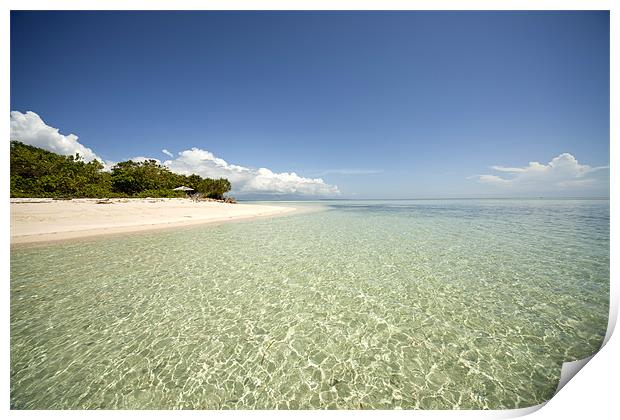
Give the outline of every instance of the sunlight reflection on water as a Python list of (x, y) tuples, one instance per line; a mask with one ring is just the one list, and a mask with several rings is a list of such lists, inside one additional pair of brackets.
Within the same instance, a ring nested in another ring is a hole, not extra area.
[(598, 349), (606, 332), (609, 295), (609, 201), (599, 200), (458, 200), (450, 201), (340, 201), (298, 204), (325, 210), (267, 219), (13, 249), (11, 255), (11, 408), (463, 408), (509, 408), (531, 406), (550, 398), (558, 382), (561, 362), (586, 357)]

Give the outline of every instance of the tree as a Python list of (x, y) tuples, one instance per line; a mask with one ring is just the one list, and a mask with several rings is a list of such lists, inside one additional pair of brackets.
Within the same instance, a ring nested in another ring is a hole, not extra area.
[(105, 171), (102, 163), (96, 160), (85, 162), (79, 154), (72, 156), (63, 156), (15, 141), (11, 141), (10, 165), (11, 177), (10, 187), (11, 197), (135, 197), (140, 196), (163, 197), (182, 197), (185, 193), (172, 190), (176, 187), (186, 185), (209, 197), (221, 199), (231, 186), (228, 180), (203, 178), (196, 174), (184, 175), (174, 173), (154, 160), (148, 160), (141, 162), (128, 161), (116, 163), (110, 172)]

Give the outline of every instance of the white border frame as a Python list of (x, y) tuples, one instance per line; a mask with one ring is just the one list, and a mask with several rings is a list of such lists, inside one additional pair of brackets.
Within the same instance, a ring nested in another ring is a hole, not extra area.
[[(78, 0), (6, 0), (2, 2), (0, 20), (0, 90), (5, 96), (0, 108), (5, 118), (0, 119), (2, 130), (9, 139), (10, 85), (10, 10), (610, 10), (610, 214), (618, 214), (620, 195), (618, 184), (618, 137), (620, 120), (619, 103), (618, 87), (620, 46), (620, 2), (612, 0), (442, 0), (405, 0), (361, 1), (341, 0), (287, 1), (215, 0), (202, 2), (187, 0), (110, 0), (106, 1)], [(9, 147), (0, 148), (0, 162), (5, 162), (0, 173), (5, 199), (0, 205), (3, 221), (4, 237), (0, 244), (4, 263), (0, 265), (4, 289), (1, 295), (4, 311), (4, 319), (0, 327), (5, 344), (1, 348), (2, 359), (0, 396), (3, 402), (3, 410), (10, 417), (87, 417), (96, 418), (112, 416), (149, 418), (155, 415), (159, 417), (181, 416), (186, 418), (202, 416), (267, 418), (293, 415), (306, 418), (316, 416), (370, 418), (378, 415), (391, 417), (462, 418), (502, 418), (519, 416), (533, 412), (545, 405), (517, 410), (467, 411), (386, 411), (379, 410), (357, 411), (227, 411), (223, 412), (205, 411), (65, 411), (9, 411), (10, 373), (10, 329), (9, 238), (10, 210), (8, 197), (9, 173)], [(611, 335), (617, 320), (619, 299), (618, 280), (618, 227), (615, 217), (610, 218), (610, 316), (606, 344), (581, 373), (547, 403), (545, 408), (535, 413), (536, 418), (553, 418), (557, 417), (581, 419), (585, 416), (603, 417), (609, 412), (617, 413), (616, 397), (619, 368), (620, 341)]]

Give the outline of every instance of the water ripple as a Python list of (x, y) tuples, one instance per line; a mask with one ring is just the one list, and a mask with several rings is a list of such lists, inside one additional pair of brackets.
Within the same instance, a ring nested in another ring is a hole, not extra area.
[(417, 408), (426, 409), (510, 408), (534, 405), (549, 399), (558, 383), (561, 362), (588, 356), (599, 348), (606, 331), (609, 296), (609, 203), (605, 201), (448, 201), (331, 203), (326, 211), (230, 224), (14, 249), (11, 256), (11, 408), (37, 409), (98, 408), (209, 409), (272, 408)]

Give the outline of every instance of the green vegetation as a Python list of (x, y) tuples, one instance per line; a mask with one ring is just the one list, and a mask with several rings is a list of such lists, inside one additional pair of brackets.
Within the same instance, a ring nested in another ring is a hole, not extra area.
[(172, 189), (184, 185), (209, 198), (223, 199), (226, 192), (230, 191), (231, 185), (227, 179), (217, 179), (203, 178), (195, 174), (187, 176), (174, 173), (154, 160), (139, 162), (127, 161), (117, 163), (110, 172), (104, 171), (103, 163), (96, 161), (84, 162), (79, 155), (73, 156), (63, 156), (15, 141), (11, 141), (10, 164), (11, 177), (10, 191), (11, 197), (96, 198), (119, 197), (184, 197), (186, 193)]

